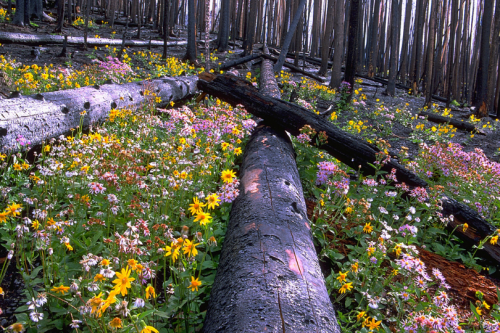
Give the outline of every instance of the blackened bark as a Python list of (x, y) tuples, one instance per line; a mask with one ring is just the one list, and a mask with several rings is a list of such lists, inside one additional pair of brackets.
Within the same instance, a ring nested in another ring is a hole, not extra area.
[[(64, 0), (58, 0), (57, 3), (57, 20), (56, 27), (54, 31), (57, 32), (61, 32), (64, 22), (64, 17), (65, 9)], [(17, 14), (17, 10), (20, 10), (16, 8), (16, 16)], [(21, 2), (21, 0), (18, 0), (18, 2)]]
[(425, 81), (425, 91), (426, 97), (425, 104), (429, 109), (431, 106), (432, 94), (433, 90), (432, 90), (434, 58), (435, 46), (435, 32), (437, 9), (437, 1), (432, 1), (432, 5), (430, 13), (429, 31), (428, 35), (427, 58), (427, 63), (426, 67), (427, 71)]
[(415, 19), (417, 23), (416, 24), (414, 44), (416, 54), (415, 57), (415, 65), (413, 74), (412, 89), (412, 94), (417, 95), (419, 91), (419, 86), (421, 69), (422, 65), (422, 48), (423, 28), (425, 13), (425, 9), (424, 2), (429, 0), (423, 0), (421, 1), (417, 1), (417, 10)]
[(380, 8), (380, 0), (375, 0), (375, 5), (373, 14), (372, 27), (371, 35), (370, 40), (371, 45), (369, 53), (368, 76), (372, 78), (375, 74), (375, 70), (377, 65), (378, 49), (378, 36), (379, 38), (378, 30), (379, 26)]
[(387, 93), (390, 97), (395, 95), (395, 84), (397, 72), (397, 61), (399, 57), (398, 49), (399, 41), (399, 29), (400, 31), (399, 23), (399, 19), (400, 5), (398, 0), (392, 0), (392, 21), (391, 46), (391, 52), (389, 76), (388, 80)]
[(348, 47), (346, 65), (345, 76), (344, 81), (348, 82), (351, 86), (350, 97), (353, 93), (354, 80), (356, 71), (356, 60), (357, 40), (358, 21), (360, 12), (359, 8), (360, 0), (350, 0), (349, 26), (348, 39)]
[(446, 73), (447, 77), (446, 83), (447, 85), (446, 89), (447, 97), (446, 95), (447, 101), (447, 106), (448, 108), (451, 101), (452, 74), (453, 66), (452, 61), (453, 63), (453, 56), (455, 49), (456, 28), (458, 5), (458, 0), (452, 0), (451, 14), (450, 38), (448, 48), (448, 60)]
[[(16, 10), (13, 21), (13, 24), (21, 26), (25, 26), (23, 25), (28, 24), (30, 22), (25, 20), (25, 11), (29, 12), (29, 6), (25, 6), (25, 0), (16, 0)], [(64, 0), (59, 0), (58, 3), (59, 3)], [(63, 4), (64, 6), (64, 1)]]
[(490, 55), (489, 58), (488, 75), (487, 88), (486, 99), (487, 113), (493, 113), (493, 108), (495, 96), (494, 94), (495, 90), (495, 85), (498, 74), (498, 69), (497, 71), (499, 53), (500, 43), (500, 0), (496, 0), (495, 21), (494, 26), (493, 39), (491, 43)]
[(481, 40), (479, 64), (475, 91), (474, 104), (476, 108), (475, 116), (479, 117), (485, 117), (488, 115), (487, 104), (487, 92), (488, 70), (490, 51), (490, 44), (491, 26), (493, 11), (493, 0), (489, 1), (485, 1), (481, 23)]
[[(319, 75), (324, 76), (326, 75), (328, 68), (329, 52), (330, 48), (331, 40), (334, 24), (334, 19), (328, 19), (333, 17), (335, 12), (335, 0), (328, 0), (328, 4), (326, 24), (321, 45), (321, 66), (318, 73)], [(336, 1), (342, 1), (338, 0)]]
[(196, 20), (195, 13), (195, 0), (187, 0), (188, 6), (188, 41), (186, 53), (183, 59), (191, 62), (192, 64), (197, 62), (196, 36), (195, 25)]
[(220, 52), (225, 52), (228, 47), (229, 36), (230, 18), (230, 0), (222, 0), (221, 3), (219, 28), (217, 44), (217, 50)]
[(400, 71), (401, 82), (406, 85), (407, 77), (407, 73), (408, 61), (410, 49), (409, 45), (408, 38), (410, 34), (411, 12), (413, 4), (413, 0), (408, 0), (406, 3), (406, 7), (405, 22), (403, 32), (403, 42), (401, 50), (401, 64)]
[(338, 88), (342, 82), (341, 73), (342, 58), (344, 53), (344, 10), (345, 12), (344, 0), (335, 0), (335, 12), (334, 35), (334, 47), (332, 69), (332, 74), (330, 83), (330, 87), (334, 88)]

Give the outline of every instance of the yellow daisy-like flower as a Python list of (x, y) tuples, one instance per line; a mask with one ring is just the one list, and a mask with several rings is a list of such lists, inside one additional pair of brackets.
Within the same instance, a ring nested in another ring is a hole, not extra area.
[(14, 203), (10, 205), (9, 205), (6, 210), (7, 213), (12, 216), (15, 217), (18, 215), (20, 215), (20, 214), (19, 210), (23, 207), (19, 204)]
[(490, 239), (490, 244), (495, 245), (497, 244), (499, 236), (497, 235), (493, 237)]
[(232, 170), (223, 170), (222, 173), (221, 177), (224, 182), (227, 183), (231, 183), (233, 182), (233, 178), (237, 177), (236, 176), (235, 172)]
[(127, 262), (128, 266), (130, 266), (132, 270), (136, 271), (135, 270), (135, 269), (138, 263), (138, 261), (134, 259), (129, 259)]
[(196, 246), (200, 244), (201, 243), (196, 243), (196, 244), (188, 239), (187, 238), (184, 242), (183, 248), (184, 254), (188, 254), (186, 255), (195, 257), (198, 253)]
[(153, 327), (151, 326), (147, 326), (141, 330), (140, 333), (159, 333), (159, 331)]
[(339, 291), (341, 294), (346, 293), (346, 292), (351, 290), (353, 288), (352, 283), (351, 281), (350, 283), (346, 283), (343, 285), (342, 286), (339, 290)]
[(234, 149), (234, 153), (237, 157), (238, 156), (242, 154), (242, 149), (239, 147), (238, 147)]
[(219, 206), (219, 203), (217, 203), (221, 201), (219, 199), (217, 195), (217, 194), (214, 193), (206, 197), (206, 199), (208, 203), (208, 208), (211, 209), (215, 209), (215, 206)]
[(107, 279), (103, 276), (105, 275), (100, 274), (96, 274), (94, 278), (94, 282), (101, 282), (106, 280)]
[(8, 218), (9, 214), (7, 211), (3, 211), (5, 212), (0, 212), (0, 223), (3, 223), (7, 221), (7, 216)]
[(109, 294), (107, 299), (106, 299), (104, 303), (98, 311), (98, 314), (100, 318), (102, 315), (111, 304), (116, 303), (116, 296), (121, 292), (118, 290), (112, 290)]
[(371, 330), (372, 330), (376, 329), (379, 330), (379, 326), (381, 323), (381, 321), (377, 321), (375, 320), (377, 319), (373, 318), (367, 323), (367, 327)]
[(339, 272), (339, 276), (336, 279), (340, 282), (346, 281), (346, 276), (347, 278), (348, 271), (344, 273), (343, 272)]
[(87, 305), (91, 307), (91, 314), (92, 314), (97, 311), (97, 310), (101, 305), (105, 301), (101, 298), (102, 294), (102, 291), (99, 295), (95, 296), (88, 301)]
[(373, 230), (373, 226), (372, 228), (371, 223), (366, 223), (363, 229), (363, 232), (367, 233), (371, 233)]
[(70, 287), (63, 286), (62, 284), (58, 287), (54, 287), (50, 290), (56, 293), (60, 293), (64, 295), (65, 293), (69, 292), (70, 288)]
[(146, 299), (149, 299), (151, 297), (156, 298), (156, 295), (154, 287), (150, 285), (148, 285), (145, 290), (146, 294)]
[(174, 263), (177, 259), (179, 255), (179, 246), (173, 243), (172, 241), (171, 246), (166, 246), (164, 250), (165, 250), (165, 255), (163, 256), (171, 256)]
[(131, 282), (135, 280), (135, 278), (130, 278), (131, 271), (127, 266), (124, 270), (122, 267), (121, 272), (115, 272), (115, 273), (118, 278), (112, 281), (116, 285), (114, 288), (115, 291), (119, 291), (123, 297), (124, 296), (128, 294), (128, 290), (126, 289), (131, 288)]
[(109, 322), (109, 326), (114, 329), (117, 328), (121, 328), (122, 326), (122, 322), (120, 318), (116, 317)]
[(101, 266), (108, 266), (110, 265), (110, 261), (107, 259), (102, 259), (100, 263)]
[(201, 226), (202, 224), (202, 226), (208, 223), (210, 223), (212, 218), (210, 214), (202, 211), (198, 213), (197, 214), (195, 220), (194, 218), (194, 222), (200, 221), (199, 222)]
[(202, 282), (198, 280), (200, 279), (198, 278), (195, 279), (194, 276), (191, 276), (191, 284), (187, 287), (190, 288), (192, 292), (197, 291), (198, 291), (198, 287), (202, 285)]
[(206, 204), (199, 202), (198, 198), (194, 196), (193, 200), (193, 204), (190, 204), (189, 209), (192, 215), (195, 215), (201, 212), (202, 212), (202, 208), (206, 206)]

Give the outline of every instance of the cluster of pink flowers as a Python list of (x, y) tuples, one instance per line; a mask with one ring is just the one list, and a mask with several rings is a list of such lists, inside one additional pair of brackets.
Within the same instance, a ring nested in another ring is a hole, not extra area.
[(240, 182), (234, 178), (233, 182), (229, 183), (224, 183), (217, 193), (218, 196), (222, 203), (226, 202), (229, 203), (233, 202), (239, 194), (239, 189), (238, 189)]

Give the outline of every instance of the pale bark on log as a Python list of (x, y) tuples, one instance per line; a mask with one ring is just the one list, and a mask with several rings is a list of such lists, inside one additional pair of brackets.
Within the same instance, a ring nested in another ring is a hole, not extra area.
[[(0, 43), (12, 43), (37, 46), (39, 45), (52, 44), (62, 44), (64, 41), (64, 36), (60, 35), (44, 35), (9, 32), (0, 32)], [(123, 43), (121, 39), (93, 38), (87, 38), (87, 45), (92, 46), (103, 46), (107, 45), (112, 46), (119, 46)], [(156, 47), (164, 46), (164, 41), (152, 40), (125, 40), (125, 46), (130, 47), (147, 47), (150, 45)], [(84, 37), (68, 37), (68, 45), (84, 45)], [(187, 41), (174, 41), (166, 43), (169, 46), (182, 46), (187, 45)], [(201, 43), (206, 41), (196, 41)]]
[[(371, 165), (376, 161), (376, 154), (380, 152), (378, 148), (365, 142), (357, 137), (344, 132), (320, 116), (300, 106), (261, 94), (249, 83), (228, 74), (222, 75), (214, 75), (202, 72), (198, 85), (200, 89), (221, 99), (233, 105), (242, 104), (248, 112), (265, 120), (267, 124), (289, 131), (292, 135), (300, 135), (299, 129), (308, 124), (318, 132), (324, 131), (329, 139), (327, 143), (319, 147), (338, 159), (343, 163), (366, 174), (373, 174), (375, 170)], [(495, 228), (481, 217), (477, 211), (453, 199), (443, 197), (443, 216), (455, 215), (453, 219), (446, 227), (448, 231), (452, 232), (469, 246), (478, 245), (481, 240), (495, 232)], [(382, 166), (382, 170), (390, 172), (394, 167), (399, 184), (404, 182), (411, 187), (415, 186), (427, 188), (427, 183), (393, 159), (391, 159)], [(500, 264), (500, 245), (484, 244), (486, 255)], [(454, 227), (466, 222), (470, 225), (468, 231), (463, 232), (463, 228)]]
[(50, 92), (28, 96), (21, 96), (8, 99), (0, 100), (0, 153), (14, 152), (19, 149), (16, 143), (17, 135), (21, 135), (30, 142), (32, 146), (41, 144), (44, 140), (66, 134), (72, 129), (79, 128), (81, 114), (84, 110), (86, 113), (83, 119), (83, 127), (87, 128), (92, 124), (104, 121), (108, 116), (110, 110), (114, 108), (135, 107), (141, 106), (147, 99), (142, 95), (146, 89), (156, 94), (165, 103), (182, 99), (196, 92), (197, 76), (166, 78), (122, 84), (105, 84), (101, 86), (90, 86), (76, 89)]

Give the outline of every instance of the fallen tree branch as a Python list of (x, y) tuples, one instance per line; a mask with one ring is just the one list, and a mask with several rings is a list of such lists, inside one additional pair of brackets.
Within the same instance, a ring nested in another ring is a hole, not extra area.
[[(52, 44), (62, 44), (64, 41), (64, 36), (60, 35), (53, 35), (31, 34), (12, 32), (0, 32), (0, 43), (12, 43), (37, 46), (39, 45)], [(103, 46), (107, 45), (112, 46), (119, 46), (123, 43), (121, 39), (95, 38), (87, 38), (87, 45), (92, 46)], [(148, 47), (151, 42), (151, 46), (158, 47), (163, 46), (164, 41), (153, 40), (149, 41), (135, 40), (125, 40), (125, 46), (132, 47)], [(68, 45), (84, 45), (84, 37), (68, 37)], [(187, 41), (174, 41), (166, 43), (169, 46), (178, 46), (187, 45)], [(205, 41), (196, 41), (200, 43)]]
[(15, 98), (0, 100), (0, 153), (19, 151), (16, 140), (20, 134), (33, 145), (39, 145), (45, 140), (65, 134), (79, 127), (82, 112), (86, 113), (83, 119), (83, 125), (85, 129), (91, 125), (105, 120), (108, 116), (110, 110), (114, 108), (133, 107), (138, 107), (147, 101), (143, 91), (148, 90), (155, 93), (165, 103), (182, 99), (196, 92), (197, 76), (168, 78), (122, 84), (105, 84), (101, 86), (91, 86), (75, 89), (43, 93), (24, 97), (17, 94)]
[(222, 63), (219, 68), (221, 70), (226, 70), (232, 67), (251, 61), (260, 57), (262, 56), (259, 54), (252, 54), (250, 55), (232, 60)]
[[(243, 104), (247, 111), (263, 119), (269, 124), (275, 127), (284, 129), (296, 136), (300, 134), (300, 130), (304, 125), (309, 125), (317, 132), (325, 132), (329, 141), (319, 147), (355, 170), (359, 170), (364, 174), (374, 174), (375, 170), (372, 165), (377, 159), (377, 155), (381, 152), (376, 146), (368, 144), (359, 138), (344, 132), (320, 116), (300, 106), (261, 94), (248, 82), (230, 75), (214, 75), (202, 72), (198, 85), (200, 89), (221, 99), (233, 105)], [(495, 232), (495, 228), (481, 217), (477, 211), (453, 199), (443, 197), (443, 216), (455, 216), (446, 227), (449, 231), (454, 233), (470, 246), (478, 245), (480, 241), (491, 235)], [(427, 183), (415, 174), (405, 168), (393, 159), (389, 158), (388, 162), (382, 165), (382, 171), (391, 172), (393, 168), (399, 183), (405, 182), (408, 186), (422, 187), (427, 188)], [(491, 258), (500, 264), (500, 245), (485, 244), (484, 249)], [(466, 222), (469, 226), (469, 232), (463, 232), (462, 228), (454, 227)]]
[[(296, 66), (285, 61), (282, 65), (289, 68), (293, 71), (297, 72), (301, 74), (309, 77), (313, 79), (322, 83), (326, 82), (325, 81), (324, 79), (312, 73), (306, 71)], [(277, 61), (278, 59), (277, 58), (270, 55), (263, 54), (262, 57), (273, 61)]]

